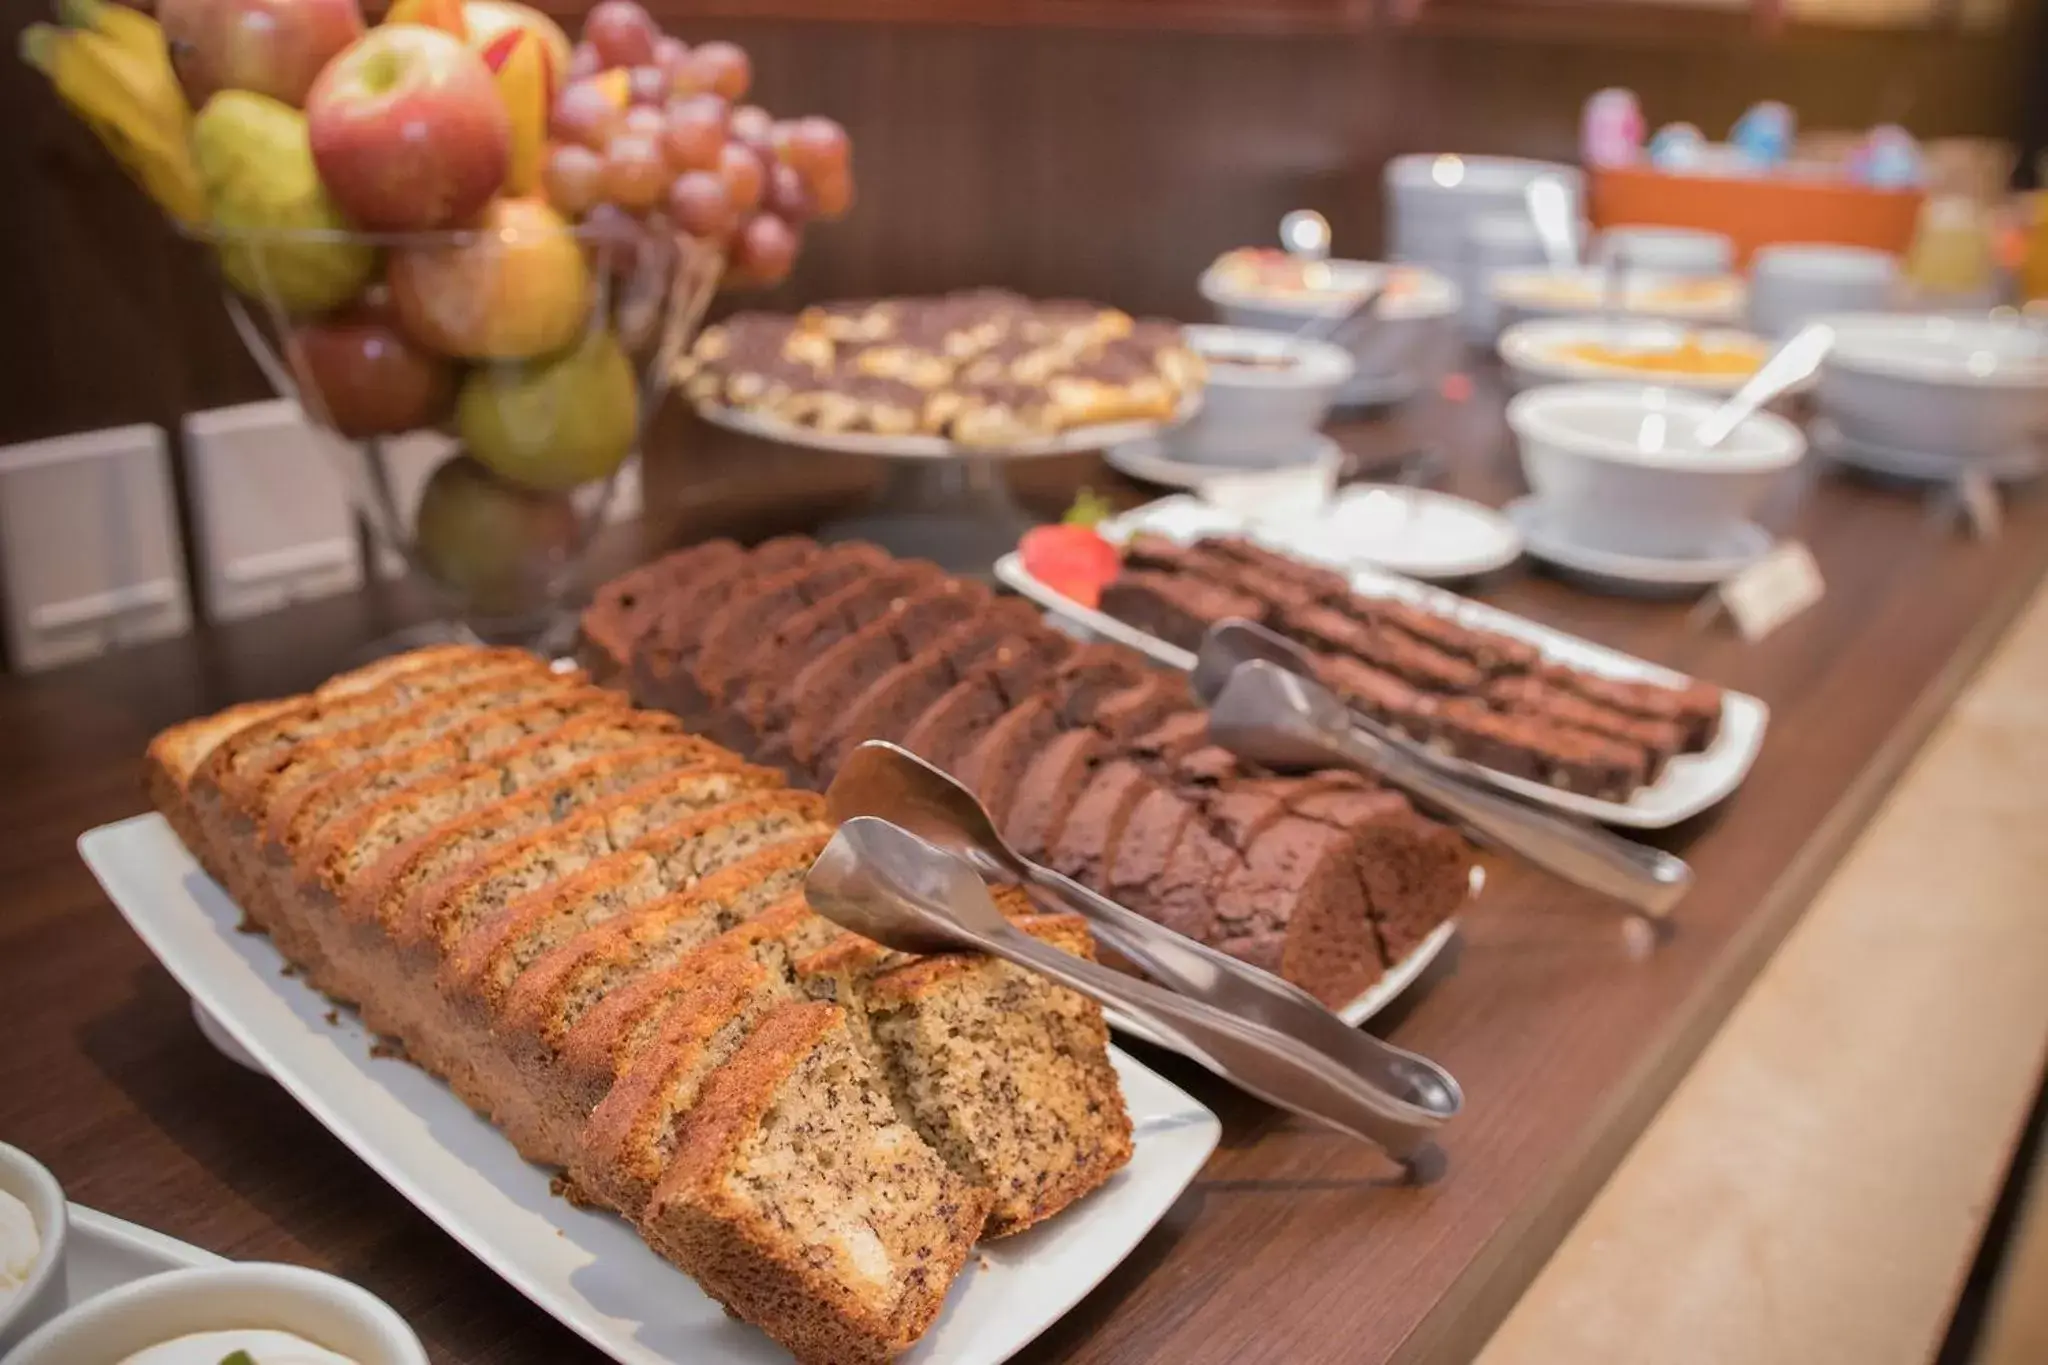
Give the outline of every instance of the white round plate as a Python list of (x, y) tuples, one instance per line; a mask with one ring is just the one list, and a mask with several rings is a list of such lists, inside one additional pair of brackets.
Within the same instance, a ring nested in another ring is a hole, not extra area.
[(1844, 465), (1895, 478), (1924, 482), (1951, 483), (1975, 467), (1996, 481), (2019, 482), (2039, 476), (2048, 466), (2048, 456), (2039, 445), (2010, 451), (1992, 459), (1980, 461), (1936, 453), (1908, 450), (1847, 438), (1833, 420), (1821, 416), (1811, 423), (1809, 433), (1813, 447), (1825, 458)]
[(1266, 520), (1259, 529), (1282, 540), (1290, 552), (1335, 565), (1371, 564), (1416, 578), (1443, 580), (1471, 578), (1512, 564), (1522, 553), (1522, 537), (1508, 517), (1478, 502), (1429, 489), (1392, 485), (1355, 485), (1341, 490), (1319, 514), (1311, 518)]
[(1528, 496), (1512, 502), (1502, 510), (1521, 534), (1528, 554), (1595, 586), (1629, 595), (1688, 595), (1713, 587), (1769, 551), (1774, 542), (1769, 532), (1752, 523), (1743, 523), (1708, 555), (1683, 558), (1663, 558), (1622, 554), (1581, 545), (1556, 532), (1535, 496)]
[(1004, 447), (967, 447), (942, 437), (923, 435), (896, 436), (871, 433), (833, 433), (719, 405), (700, 404), (696, 411), (710, 424), (782, 444), (817, 450), (903, 460), (1010, 459), (1078, 453), (1157, 436), (1190, 419), (1201, 407), (1201, 396), (1197, 393), (1188, 395), (1169, 422), (1125, 422), (1073, 428), (1045, 440)]
[(1311, 466), (1327, 470), (1333, 477), (1344, 461), (1344, 453), (1333, 438), (1317, 433), (1303, 449), (1302, 458), (1261, 464), (1232, 465), (1176, 459), (1170, 452), (1170, 443), (1154, 437), (1123, 442), (1103, 450), (1104, 461), (1114, 470), (1138, 481), (1197, 492), (1204, 484), (1219, 478), (1268, 474)]

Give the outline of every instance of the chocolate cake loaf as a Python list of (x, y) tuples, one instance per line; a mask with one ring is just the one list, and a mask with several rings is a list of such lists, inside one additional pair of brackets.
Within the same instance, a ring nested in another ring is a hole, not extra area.
[[(1345, 775), (1274, 776), (1206, 743), (1206, 720), (1182, 677), (1117, 644), (1082, 645), (1045, 625), (1029, 605), (956, 588), (944, 611), (929, 608), (946, 580), (860, 545), (800, 551), (774, 541), (759, 571), (693, 546), (601, 593), (586, 643), (611, 655), (605, 667), (631, 678), (636, 701), (678, 714), (754, 759), (822, 789), (853, 746), (874, 738), (898, 743), (950, 772), (977, 794), (1016, 846), (1158, 921), (1280, 971), (1333, 1006), (1353, 1000), (1465, 900), (1471, 855), (1457, 835), (1418, 816), (1404, 798)], [(1379, 630), (1333, 611), (1323, 600), (1336, 576), (1247, 548), (1156, 543), (1135, 552), (1151, 569), (1126, 575), (1121, 599), (1192, 644), (1213, 620), (1265, 609), (1265, 600), (1215, 578), (1230, 573), (1268, 595), (1275, 611), (1330, 615), (1329, 629)], [(1480, 675), (1477, 644), (1460, 653), (1410, 635), (1385, 644), (1381, 656), (1414, 672)], [(1375, 800), (1314, 814), (1311, 799), (1336, 789)], [(1427, 695), (1388, 672), (1391, 695), (1423, 713)], [(666, 605), (648, 596), (676, 583)]]
[(1123, 546), (1123, 571), (1102, 591), (1101, 609), (1180, 648), (1196, 650), (1208, 626), (1230, 616), (1259, 622), (1301, 643), (1315, 655), (1322, 682), (1357, 710), (1443, 752), (1534, 782), (1605, 799), (1626, 801), (1643, 785), (1657, 780), (1673, 757), (1705, 750), (1717, 736), (1723, 700), (1720, 689), (1693, 680), (1679, 688), (1611, 678), (1549, 660), (1530, 642), (1474, 627), (1414, 603), (1355, 592), (1341, 574), (1289, 558), (1243, 537), (1213, 537), (1186, 544), (1143, 532)]

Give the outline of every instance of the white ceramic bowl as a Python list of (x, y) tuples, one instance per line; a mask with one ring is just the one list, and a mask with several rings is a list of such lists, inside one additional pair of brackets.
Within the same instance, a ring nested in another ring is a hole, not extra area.
[[(1705, 323), (1735, 323), (1745, 311), (1743, 282), (1731, 276), (1699, 277), (1648, 270), (1627, 271), (1622, 311), (1633, 316)], [(1596, 314), (1606, 310), (1607, 278), (1597, 267), (1571, 271), (1540, 269), (1504, 271), (1494, 276), (1492, 290), (1504, 325), (1536, 317)]]
[(6, 1359), (11, 1365), (110, 1365), (144, 1349), (186, 1336), (241, 1328), (288, 1331), (362, 1365), (428, 1365), (428, 1356), (416, 1336), (394, 1310), (357, 1285), (314, 1270), (284, 1265), (248, 1263), (167, 1272), (135, 1281), (89, 1299), (41, 1328)]
[(2048, 435), (2048, 346), (2035, 330), (2021, 323), (1976, 316), (1853, 314), (1824, 318), (1836, 331), (1836, 343), (1822, 369), (1818, 395), (1820, 413), (1832, 420), (1847, 441), (1956, 459), (1959, 465), (2006, 456)]
[(1394, 385), (1421, 386), (1444, 357), (1446, 344), (1454, 344), (1460, 300), (1459, 288), (1446, 277), (1427, 268), (1348, 260), (1331, 260), (1329, 290), (1316, 294), (1278, 293), (1243, 287), (1212, 265), (1197, 286), (1228, 326), (1292, 333), (1313, 317), (1346, 307), (1347, 300), (1375, 284), (1390, 268), (1402, 271), (1400, 290), (1383, 296), (1375, 308), (1375, 323), (1356, 329), (1345, 343), (1354, 363), (1353, 377), (1338, 393), (1339, 403), (1371, 401)]
[(1618, 253), (1629, 268), (1697, 276), (1727, 275), (1734, 266), (1734, 248), (1731, 239), (1722, 234), (1692, 228), (1623, 225), (1606, 229), (1596, 242), (1593, 255), (1596, 262), (1604, 265)]
[(1703, 450), (1690, 438), (1694, 427), (1719, 405), (1714, 398), (1668, 388), (1620, 384), (1566, 384), (1526, 390), (1509, 401), (1505, 416), (1518, 441), (1524, 475), (1562, 535), (1585, 547), (1647, 557), (1683, 558), (1702, 554), (1749, 517), (1780, 474), (1798, 462), (1807, 446), (1798, 428), (1781, 418), (1761, 413), (1746, 420), (1717, 448)]
[(1893, 255), (1872, 249), (1832, 244), (1780, 244), (1759, 248), (1752, 256), (1749, 269), (1748, 312), (1750, 328), (1766, 336), (1785, 337), (1816, 317), (1832, 314), (1889, 310), (1899, 290), (1899, 262)]
[[(1249, 328), (1195, 325), (1182, 329), (1188, 344), (1204, 358), (1207, 371), (1201, 407), (1195, 415), (1165, 436), (1171, 457), (1182, 461), (1245, 467), (1294, 458), (1312, 444), (1307, 439), (1321, 427), (1339, 391), (1355, 369), (1350, 353), (1338, 345)], [(1245, 359), (1281, 362), (1279, 367), (1242, 363)]]
[[(1531, 320), (1515, 324), (1503, 332), (1497, 349), (1517, 390), (1544, 384), (1598, 381), (1647, 384), (1713, 394), (1732, 394), (1750, 375), (1637, 370), (1569, 354), (1567, 348), (1590, 344), (1621, 350), (1675, 349), (1690, 338), (1705, 346), (1748, 346), (1760, 351), (1759, 362), (1773, 347), (1751, 332), (1724, 328), (1700, 328), (1662, 320), (1582, 316)], [(1810, 380), (1791, 391), (1796, 393), (1811, 385)]]
[(0, 1307), (0, 1357), (12, 1363), (11, 1347), (62, 1310), (67, 1300), (65, 1255), (68, 1232), (68, 1208), (62, 1188), (46, 1168), (18, 1148), (0, 1142), (0, 1189), (25, 1204), (34, 1223), (39, 1243), (38, 1259), (21, 1291)]

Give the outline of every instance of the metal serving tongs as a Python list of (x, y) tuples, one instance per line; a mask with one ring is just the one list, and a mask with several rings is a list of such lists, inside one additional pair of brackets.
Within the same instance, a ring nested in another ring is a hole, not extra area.
[[(1035, 891), (1087, 920), (1105, 943), (1160, 983), (1170, 1000), (1197, 1003), (1210, 1030), (1214, 1014), (1258, 1030), (1269, 1046), (1285, 1046), (1296, 1070), (1340, 1070), (1357, 1095), (1339, 1111), (1346, 1121), (1304, 1105), (1294, 1091), (1279, 1093), (1244, 1083), (1241, 1051), (1222, 1054), (1142, 1001), (1113, 1004), (1152, 1024), (1197, 1060), (1273, 1103), (1322, 1118), (1379, 1145), (1409, 1167), (1412, 1178), (1434, 1176), (1427, 1133), (1457, 1113), (1462, 1101), (1457, 1082), (1437, 1063), (1386, 1044), (1335, 1016), (1304, 989), (1159, 925), (1060, 873), (1033, 863), (1005, 842), (974, 793), (908, 750), (872, 738), (849, 754), (824, 796), (827, 809), (843, 830), (882, 821), (948, 853), (980, 876)], [(1127, 977), (1112, 971), (1112, 984), (1128, 984)], [(839, 919), (828, 908), (816, 907), (828, 919)]]
[(996, 908), (981, 877), (967, 860), (875, 815), (846, 819), (807, 875), (805, 894), (813, 909), (844, 928), (899, 950), (922, 953), (973, 950), (1001, 957), (1142, 1021), (1233, 1084), (1280, 1107), (1378, 1145), (1407, 1169), (1410, 1180), (1425, 1184), (1441, 1174), (1445, 1162), (1429, 1133), (1459, 1110), (1463, 1098), (1453, 1078), (1432, 1063), (1388, 1047), (1321, 1011), (1334, 1029), (1310, 1028), (1312, 1036), (1233, 1013), (1210, 1000), (1175, 992), (1066, 953), (1015, 929)]
[(1608, 894), (1653, 919), (1666, 916), (1692, 885), (1691, 868), (1678, 857), (1619, 837), (1590, 823), (1569, 819), (1481, 787), (1423, 747), (1353, 710), (1314, 678), (1311, 660), (1296, 644), (1254, 623), (1232, 618), (1209, 629), (1190, 680), (1193, 692), (1210, 707), (1209, 730), (1212, 741), (1247, 759), (1272, 767), (1348, 767), (1377, 775), (1452, 817), (1478, 836), (1576, 884)]

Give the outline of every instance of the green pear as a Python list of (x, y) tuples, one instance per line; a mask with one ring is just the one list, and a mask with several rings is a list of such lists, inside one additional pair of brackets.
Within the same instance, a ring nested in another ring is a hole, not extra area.
[(415, 551), (430, 577), (457, 597), (467, 615), (510, 617), (545, 607), (551, 601), (551, 588), (571, 560), (579, 540), (579, 521), (573, 503), (566, 494), (538, 492), (510, 484), (467, 455), (459, 455), (443, 463), (427, 482), (415, 515)]
[(611, 474), (633, 450), (638, 426), (638, 385), (632, 363), (610, 331), (597, 331), (566, 351), (528, 361), (486, 364), (472, 370), (458, 398), (458, 433), (470, 454), (504, 479), (528, 488), (550, 491), (567, 490)]
[(246, 90), (225, 90), (211, 97), (192, 124), (191, 143), (196, 166), (206, 191), (221, 268), (232, 286), (244, 295), (272, 301), (293, 317), (322, 313), (356, 297), (373, 278), (377, 267), (375, 248), (351, 235), (349, 226), (325, 192), (312, 160), (305, 115), (281, 101)]

